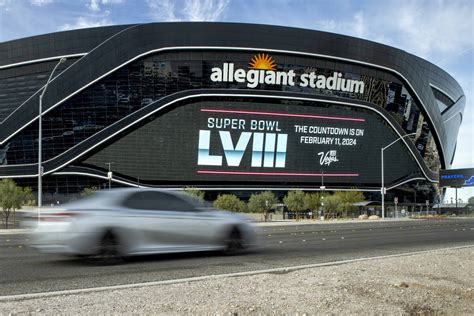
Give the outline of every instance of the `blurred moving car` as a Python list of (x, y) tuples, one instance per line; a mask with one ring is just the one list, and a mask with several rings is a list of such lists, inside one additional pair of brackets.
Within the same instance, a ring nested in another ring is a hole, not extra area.
[(77, 255), (95, 256), (103, 260), (125, 256), (166, 253), (203, 251), (220, 250), (230, 254), (240, 252), (255, 244), (254, 231), (246, 219), (238, 214), (212, 209), (197, 199), (182, 193), (161, 190), (140, 188), (127, 188), (98, 191), (89, 196), (71, 203), (65, 204), (60, 208), (42, 209), (39, 221), (32, 237), (32, 246), (43, 252)]

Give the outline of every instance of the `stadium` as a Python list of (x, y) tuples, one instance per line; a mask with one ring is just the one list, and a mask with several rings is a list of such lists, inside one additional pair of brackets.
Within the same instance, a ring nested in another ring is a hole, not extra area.
[(358, 190), (380, 197), (381, 179), (381, 149), (387, 147), (384, 151), (384, 179), (389, 199), (396, 195), (401, 201), (434, 200), (439, 196), (438, 172), (451, 166), (456, 150), (456, 140), (465, 104), (465, 96), (459, 84), (447, 73), (435, 65), (401, 50), (374, 42), (326, 32), (274, 26), (230, 23), (153, 23), (102, 27), (54, 33), (0, 43), (0, 178), (12, 178), (18, 183), (37, 190), (39, 130), (39, 97), (53, 69), (58, 66), (42, 98), (42, 146), (43, 188), (46, 200), (55, 200), (57, 196), (76, 194), (85, 188), (93, 186), (107, 187), (110, 179), (113, 186), (141, 186), (175, 188), (191, 186), (208, 191), (242, 191), (303, 189), (314, 190)]

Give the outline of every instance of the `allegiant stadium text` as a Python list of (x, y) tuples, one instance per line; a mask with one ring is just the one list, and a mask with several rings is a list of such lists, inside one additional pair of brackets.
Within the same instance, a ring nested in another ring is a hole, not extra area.
[(317, 89), (324, 89), (363, 94), (365, 86), (363, 81), (348, 79), (342, 77), (342, 73), (334, 72), (332, 76), (319, 75), (314, 72), (302, 74), (299, 78), (298, 84), (296, 78), (297, 74), (293, 70), (285, 71), (278, 71), (258, 69), (245, 70), (240, 68), (236, 70), (233, 63), (223, 63), (223, 68), (217, 67), (212, 68), (211, 81), (216, 82), (230, 82), (247, 83), (247, 87), (252, 88), (256, 88), (258, 84), (277, 85), (285, 85), (294, 86), (297, 84), (301, 87), (309, 87)]

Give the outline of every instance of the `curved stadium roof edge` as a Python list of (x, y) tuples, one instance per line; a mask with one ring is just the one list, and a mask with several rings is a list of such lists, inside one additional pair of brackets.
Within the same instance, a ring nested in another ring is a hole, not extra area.
[[(125, 39), (133, 41), (136, 47), (127, 47), (128, 55), (120, 60), (121, 65), (127, 63), (135, 57), (158, 48), (175, 47), (241, 47), (250, 49), (314, 54), (369, 65), (377, 66), (392, 70), (403, 76), (413, 89), (433, 123), (438, 135), (437, 140), (446, 153), (453, 150), (445, 150), (444, 131), (439, 131), (437, 122), (443, 119), (425, 104), (435, 104), (434, 98), (426, 86), (434, 86), (457, 101), (464, 95), (461, 87), (449, 74), (432, 63), (399, 49), (367, 40), (332, 33), (288, 27), (252, 24), (201, 22), (170, 22), (166, 23), (158, 23), (111, 26), (74, 30), (41, 35), (0, 43), (0, 65), (5, 66), (35, 60), (85, 53), (84, 60), (99, 44), (104, 50), (106, 45), (113, 46)], [(372, 56), (362, 54), (365, 46), (367, 50), (378, 52)], [(416, 74), (405, 71), (414, 65), (418, 68)], [(462, 112), (465, 104), (454, 104), (457, 111)], [(0, 134), (0, 144), (7, 139), (5, 133)], [(444, 157), (445, 165), (449, 165), (450, 157)], [(420, 71), (425, 72), (429, 76), (419, 76)], [(28, 124), (35, 118), (31, 117), (24, 124)], [(112, 70), (114, 65), (109, 65), (108, 71)], [(46, 98), (53, 94), (49, 90)], [(171, 39), (167, 33), (174, 35)], [(138, 36), (139, 32), (145, 36)], [(48, 89), (52, 89), (53, 83)], [(427, 77), (430, 81), (426, 82)]]
[[(374, 77), (384, 77), (383, 73), (389, 73), (400, 80), (421, 106), (421, 111), (433, 130), (434, 139), (440, 152), (441, 167), (449, 168), (455, 153), (457, 134), (466, 100), (461, 87), (452, 76), (437, 66), (421, 58), (396, 48), (370, 41), (339, 34), (289, 27), (252, 24), (201, 22), (171, 22), (109, 26), (60, 32), (41, 35), (0, 43), (0, 75), (7, 76), (35, 65), (54, 64), (61, 56), (69, 59), (67, 68), (61, 70), (50, 84), (43, 100), (45, 114), (63, 104), (74, 96), (95, 83), (131, 63), (152, 54), (189, 51), (226, 51), (276, 54), (320, 59), (353, 65), (354, 73), (364, 72)], [(27, 98), (7, 115), (0, 117), (0, 145), (5, 144), (37, 119), (38, 91)], [(442, 111), (439, 107), (440, 99), (450, 104)], [(58, 170), (58, 165), (49, 171)], [(400, 184), (407, 179), (399, 179)]]

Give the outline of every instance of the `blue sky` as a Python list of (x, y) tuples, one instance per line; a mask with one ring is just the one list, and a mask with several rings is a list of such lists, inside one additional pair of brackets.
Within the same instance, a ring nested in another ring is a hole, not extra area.
[[(258, 23), (307, 28), (344, 34), (379, 42), (399, 48), (428, 60), (449, 72), (462, 86), (467, 98), (467, 104), (458, 140), (457, 152), (454, 162), (454, 168), (463, 168), (474, 167), (474, 151), (473, 147), (474, 131), (471, 124), (474, 120), (474, 0), (455, 0), (445, 1), (439, 0), (417, 1), (399, 0), (367, 0), (363, 1), (335, 0), (322, 1), (314, 0), (251, 0), (81, 0), (0, 0), (0, 42), (35, 35), (71, 29), (118, 24), (142, 23), (166, 21), (216, 21)], [(474, 188), (463, 189), (457, 193), (465, 202), (469, 196), (474, 196)], [(448, 200), (455, 193), (450, 190), (447, 195)]]

